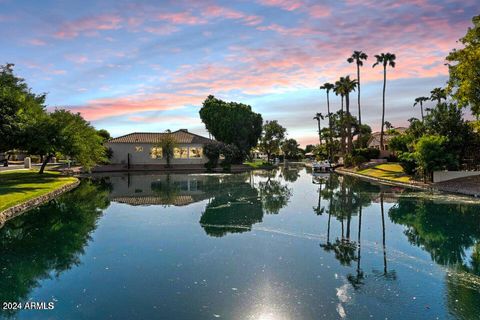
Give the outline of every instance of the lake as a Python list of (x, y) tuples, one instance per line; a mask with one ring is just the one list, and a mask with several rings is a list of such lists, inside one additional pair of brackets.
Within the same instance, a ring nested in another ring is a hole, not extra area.
[[(353, 178), (327, 174), (314, 176), (305, 169), (293, 167), (231, 175), (137, 174), (113, 174), (85, 179), (77, 189), (43, 206), (8, 222), (0, 231), (0, 302), (23, 302), (23, 310), (1, 310), (0, 317), (26, 319), (318, 319), (480, 319), (480, 204), (453, 197), (372, 184)], [(24, 310), (27, 301), (53, 303), (54, 310)]]

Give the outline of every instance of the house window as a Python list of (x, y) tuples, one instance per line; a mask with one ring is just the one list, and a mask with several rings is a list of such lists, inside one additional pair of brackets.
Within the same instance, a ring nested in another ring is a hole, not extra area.
[(151, 158), (154, 159), (162, 159), (163, 155), (163, 151), (161, 147), (152, 147), (150, 151)]
[(199, 147), (190, 147), (189, 150), (189, 158), (202, 158), (203, 154), (203, 148)]
[(135, 152), (143, 152), (143, 147), (141, 146), (135, 146)]
[(187, 159), (188, 157), (188, 148), (184, 147), (179, 147), (181, 148), (174, 148), (174, 158), (179, 159)]

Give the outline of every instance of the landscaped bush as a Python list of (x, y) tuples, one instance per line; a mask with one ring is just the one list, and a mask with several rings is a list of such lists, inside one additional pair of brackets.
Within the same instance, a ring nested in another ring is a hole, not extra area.
[(353, 156), (349, 154), (344, 157), (344, 166), (347, 167), (353, 167), (354, 163), (353, 160)]
[(240, 151), (235, 145), (231, 144), (225, 144), (222, 149), (221, 152), (225, 158), (223, 162), (223, 166), (230, 165), (234, 163), (239, 160), (240, 155)]
[(368, 162), (367, 158), (362, 155), (356, 155), (352, 157), (352, 159), (354, 166), (358, 167), (364, 163)]
[(398, 156), (398, 158), (399, 162), (405, 172), (406, 173), (410, 175), (414, 175), (416, 172), (417, 163), (415, 159), (414, 153), (406, 152), (402, 153)]
[(204, 147), (204, 153), (207, 158), (208, 158), (208, 163), (204, 166), (208, 169), (212, 169), (216, 167), (218, 163), (219, 158), (223, 148), (224, 147), (222, 143), (214, 142), (212, 143), (206, 144)]
[(376, 159), (378, 158), (380, 154), (380, 150), (375, 148), (358, 148), (360, 149), (355, 149), (353, 153), (354, 156), (362, 156), (367, 159), (367, 161), (371, 159)]

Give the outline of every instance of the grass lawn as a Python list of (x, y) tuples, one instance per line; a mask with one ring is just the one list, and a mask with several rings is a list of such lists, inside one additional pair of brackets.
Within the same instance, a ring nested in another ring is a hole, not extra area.
[(407, 183), (412, 181), (412, 177), (408, 175), (404, 172), (402, 167), (397, 163), (387, 163), (385, 164), (380, 164), (374, 167), (362, 170), (357, 171), (357, 173), (377, 178), (395, 181), (400, 182), (405, 182)]
[(11, 171), (0, 172), (0, 212), (8, 208), (26, 201), (48, 193), (62, 187), (63, 186), (74, 182), (78, 179), (71, 177), (62, 176), (58, 173), (54, 172), (45, 172), (44, 174), (40, 175), (37, 170), (13, 170)]
[(255, 160), (251, 162), (244, 162), (244, 164), (249, 166), (255, 169), (270, 169), (274, 167), (273, 165), (265, 161), (261, 160)]

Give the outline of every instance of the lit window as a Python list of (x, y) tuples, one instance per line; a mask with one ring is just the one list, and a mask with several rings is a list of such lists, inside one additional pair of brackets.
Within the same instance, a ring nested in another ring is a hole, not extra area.
[(187, 159), (188, 157), (188, 148), (180, 147), (182, 148), (174, 148), (174, 158), (181, 159)]
[(163, 152), (161, 147), (152, 147), (150, 151), (150, 154), (152, 159), (162, 159), (163, 155)]
[(135, 146), (135, 152), (143, 152), (143, 147), (141, 146)]
[(203, 154), (203, 148), (199, 147), (190, 147), (189, 150), (189, 158), (202, 158)]

